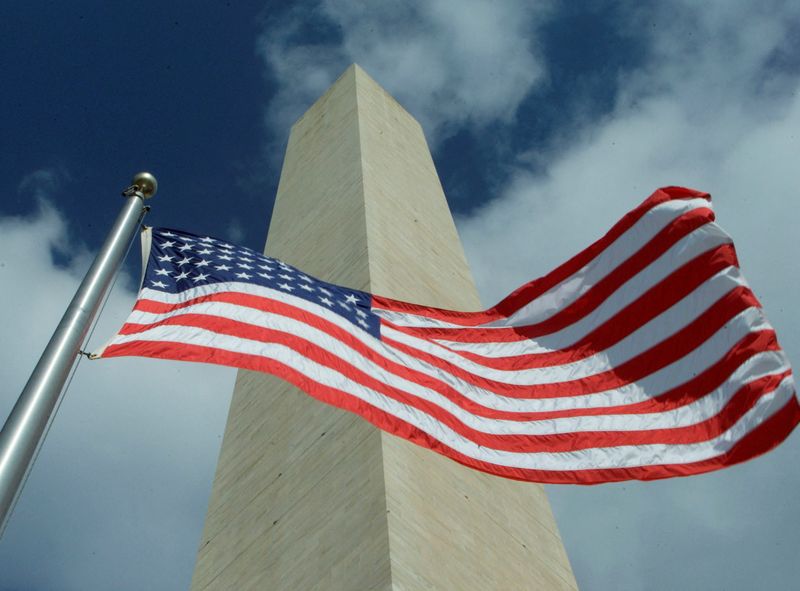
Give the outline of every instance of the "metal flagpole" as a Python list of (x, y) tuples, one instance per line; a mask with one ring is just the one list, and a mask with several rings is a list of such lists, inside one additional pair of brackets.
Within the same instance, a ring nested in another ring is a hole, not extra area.
[(101, 302), (120, 266), (130, 244), (146, 211), (144, 200), (153, 196), (158, 188), (154, 175), (144, 172), (135, 176), (130, 187), (123, 192), (126, 201), (103, 245), (73, 298), (0, 432), (0, 537), (3, 531), (56, 407), (63, 387)]

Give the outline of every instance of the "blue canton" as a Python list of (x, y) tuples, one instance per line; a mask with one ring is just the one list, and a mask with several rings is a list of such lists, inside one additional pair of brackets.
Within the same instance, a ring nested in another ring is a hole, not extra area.
[(292, 266), (248, 248), (235, 245), (208, 236), (202, 237), (180, 231), (162, 228), (153, 228), (151, 248), (144, 279), (144, 287), (170, 293), (178, 293), (191, 288), (222, 282), (242, 282), (274, 289), (322, 306), (379, 339), (380, 318), (371, 311), (371, 294), (328, 283), (309, 276)]

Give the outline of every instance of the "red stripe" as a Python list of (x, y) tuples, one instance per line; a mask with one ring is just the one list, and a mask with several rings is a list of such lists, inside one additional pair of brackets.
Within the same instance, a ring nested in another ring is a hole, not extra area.
[(515, 413), (504, 411), (494, 411), (481, 416), (500, 419), (526, 421), (541, 420), (569, 417), (620, 414), (640, 414), (662, 412), (675, 409), (691, 403), (718, 388), (746, 361), (759, 353), (780, 350), (774, 331), (767, 330), (748, 334), (740, 342), (735, 345), (716, 363), (690, 380), (662, 394), (637, 403), (623, 405), (568, 409), (539, 412), (525, 412)]
[(507, 396), (531, 398), (543, 398), (575, 396), (614, 389), (639, 380), (663, 368), (690, 353), (723, 327), (726, 322), (747, 308), (759, 305), (755, 297), (748, 293), (743, 294), (735, 290), (722, 297), (693, 321), (680, 330), (658, 344), (609, 370), (579, 379), (548, 384), (520, 385), (509, 384), (477, 375), (461, 368), (448, 361), (383, 335), (382, 340), (396, 349), (425, 361), (479, 387)]
[[(588, 485), (627, 480), (639, 480), (646, 481), (700, 474), (731, 466), (757, 457), (769, 451), (786, 439), (800, 422), (800, 405), (794, 396), (786, 405), (736, 443), (728, 452), (707, 460), (689, 463), (656, 465), (624, 468), (591, 469), (570, 471), (556, 471), (534, 470), (499, 466), (470, 458), (419, 432), (405, 434), (395, 433), (417, 444), (433, 450), (471, 468), (511, 479), (550, 484), (579, 484)], [(388, 430), (382, 423), (367, 419), (383, 429)]]
[[(764, 331), (748, 334), (715, 364), (691, 380), (659, 396), (635, 404), (595, 408), (519, 413), (486, 407), (472, 400), (442, 381), (388, 359), (367, 346), (347, 331), (325, 320), (283, 303), (255, 298), (254, 304), (259, 304), (262, 310), (279, 314), (304, 322), (326, 333), (342, 342), (373, 363), (400, 377), (435, 391), (473, 414), (489, 418), (522, 421), (574, 416), (658, 412), (679, 407), (698, 399), (718, 387), (745, 361), (759, 352), (780, 349), (773, 331)], [(121, 334), (134, 334), (162, 324), (188, 324), (188, 321), (172, 320), (147, 325), (127, 324), (120, 330)], [(220, 295), (232, 303), (241, 303), (242, 295), (228, 292)], [(154, 304), (160, 308), (165, 304), (143, 301), (143, 308)], [(113, 356), (110, 347), (102, 356)], [(256, 334), (236, 335), (258, 338)], [(242, 296), (249, 301), (255, 296)], [(178, 318), (186, 318), (190, 315), (183, 315)]]
[[(650, 399), (636, 403), (614, 407), (607, 407), (602, 414), (635, 414), (661, 412), (678, 408), (699, 399), (723, 385), (738, 368), (752, 357), (760, 353), (781, 351), (774, 330), (765, 330), (747, 334), (713, 365), (686, 382)], [(572, 416), (573, 411), (562, 411), (555, 416)], [(575, 415), (586, 414), (593, 414), (593, 409), (587, 409), (582, 413), (576, 411)]]
[[(381, 340), (389, 346), (446, 371), (464, 381), (503, 396), (526, 398), (549, 398), (587, 394), (608, 390), (635, 380), (622, 378), (630, 375), (639, 379), (678, 359), (692, 350), (731, 318), (754, 303), (754, 296), (741, 294), (735, 290), (719, 300), (688, 326), (656, 346), (614, 369), (579, 380), (529, 386), (507, 384), (478, 376), (442, 359), (386, 337)], [(390, 361), (378, 354), (349, 332), (322, 318), (291, 305), (261, 297), (233, 292), (224, 292), (177, 304), (166, 304), (149, 300), (141, 300), (136, 306), (139, 310), (163, 314), (184, 308), (194, 303), (207, 302), (224, 302), (282, 315), (305, 323), (321, 330), (352, 348), (360, 354), (395, 374), (435, 390), (466, 408), (485, 416), (485, 410), (441, 382), (401, 364)], [(120, 334), (130, 334), (150, 327), (127, 324), (121, 329)]]
[(509, 316), (578, 271), (598, 256), (653, 208), (658, 205), (672, 200), (702, 198), (710, 200), (710, 194), (690, 189), (679, 187), (665, 187), (657, 190), (641, 204), (622, 218), (607, 234), (551, 272), (520, 287), (494, 307), (482, 312), (460, 312), (413, 304), (379, 296), (373, 296), (373, 307), (429, 317), (467, 326), (478, 325)]
[(529, 441), (515, 441), (516, 445), (483, 443), (469, 435), (463, 435), (483, 445), (509, 451), (544, 452), (568, 452), (582, 449), (637, 445), (660, 444), (686, 444), (703, 442), (719, 436), (731, 427), (765, 395), (775, 390), (783, 379), (792, 374), (788, 370), (782, 374), (766, 376), (742, 386), (734, 395), (729, 402), (717, 415), (695, 424), (670, 428), (618, 431), (565, 432), (552, 435), (526, 436), (516, 436)]
[[(343, 374), (360, 384), (422, 411), (435, 418), (466, 438), (486, 447), (511, 451), (566, 451), (591, 447), (606, 447), (620, 445), (622, 440), (631, 445), (650, 443), (687, 443), (701, 441), (715, 436), (729, 427), (764, 393), (773, 390), (788, 372), (778, 377), (768, 376), (750, 384), (734, 395), (727, 409), (716, 417), (698, 425), (681, 428), (618, 432), (601, 432), (569, 433), (547, 436), (515, 435), (491, 435), (472, 429), (438, 406), (399, 389), (388, 386), (386, 382), (372, 377), (354, 365), (297, 335), (259, 327), (223, 318), (198, 314), (188, 314), (169, 318), (149, 326), (151, 327), (168, 325), (204, 329), (220, 334), (266, 343), (283, 345), (294, 350), (297, 354)], [(745, 405), (734, 402), (743, 397), (751, 402)], [(181, 352), (183, 344), (173, 344), (174, 350)]]
[[(414, 370), (403, 364), (392, 361), (364, 344), (361, 340), (349, 332), (326, 320), (284, 303), (231, 292), (200, 298), (204, 301), (221, 301), (241, 305), (248, 305), (262, 311), (274, 313), (303, 322), (328, 334), (354, 350), (360, 355), (391, 373), (439, 393), (468, 411), (481, 416), (514, 419), (514, 414), (483, 407), (443, 382), (418, 371)], [(182, 324), (182, 321), (166, 321), (150, 324), (125, 324), (119, 334), (131, 335), (164, 324)], [(168, 305), (157, 302), (142, 300), (140, 309), (158, 310), (162, 313), (186, 307), (183, 305)], [(117, 345), (106, 349), (103, 353), (103, 357), (117, 356)], [(183, 314), (177, 318), (186, 318), (189, 314)]]
[[(615, 268), (574, 301), (543, 321), (525, 326), (500, 327), (452, 328), (427, 327), (423, 328), (396, 326), (397, 329), (428, 338), (432, 338), (466, 342), (508, 342), (526, 340), (557, 332), (577, 322), (593, 311), (637, 274), (655, 261), (677, 242), (695, 230), (713, 220), (713, 211), (704, 208), (691, 211), (674, 220), (643, 247)], [(712, 259), (716, 256), (728, 261), (727, 265), (717, 267), (717, 271), (738, 263), (732, 245), (726, 244), (714, 248), (696, 258), (704, 257)]]
[(436, 451), (474, 468), (505, 477), (531, 481), (554, 483), (578, 483), (587, 484), (627, 479), (645, 480), (705, 472), (748, 459), (767, 451), (783, 440), (800, 420), (800, 409), (794, 397), (777, 413), (742, 439), (728, 452), (712, 459), (694, 463), (630, 468), (582, 470), (576, 471), (554, 471), (532, 470), (499, 466), (465, 456), (411, 425), (348, 394), (317, 382), (286, 365), (258, 356), (226, 352), (206, 347), (153, 342), (137, 342), (113, 347), (110, 355), (134, 355), (214, 363), (271, 373), (288, 381), (319, 400), (355, 413), (384, 430)]
[[(735, 255), (731, 245), (725, 245), (718, 251), (711, 251), (694, 259), (660, 282), (630, 304), (569, 347), (558, 351), (503, 357), (488, 357), (468, 351), (452, 350), (457, 354), (487, 367), (504, 370), (518, 370), (543, 367), (570, 363), (584, 359), (613, 346), (682, 300), (720, 271), (734, 263)], [(736, 293), (741, 297), (756, 298), (748, 288), (741, 286), (732, 289), (729, 293)]]

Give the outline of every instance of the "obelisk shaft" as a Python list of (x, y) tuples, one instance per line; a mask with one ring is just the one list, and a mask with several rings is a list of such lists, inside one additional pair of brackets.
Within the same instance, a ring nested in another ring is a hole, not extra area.
[[(195, 591), (210, 589), (328, 590), (497, 589), (574, 589), (575, 582), (542, 487), (478, 473), (401, 439), (382, 433), (361, 419), (318, 402), (273, 377), (241, 371), (238, 376), (192, 586)], [(479, 301), (420, 125), (357, 66), (350, 67), (292, 128), (265, 251), (325, 280), (404, 300), (466, 310), (479, 309)]]

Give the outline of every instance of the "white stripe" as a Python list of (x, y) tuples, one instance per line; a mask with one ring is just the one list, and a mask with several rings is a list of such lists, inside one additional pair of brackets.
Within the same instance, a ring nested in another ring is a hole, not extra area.
[[(502, 396), (467, 382), (413, 356), (398, 351), (384, 349), (365, 333), (325, 307), (281, 291), (245, 283), (219, 284), (195, 288), (178, 295), (147, 289), (142, 292), (142, 299), (156, 299), (170, 305), (217, 292), (233, 291), (277, 300), (294, 306), (321, 317), (354, 335), (377, 353), (444, 383), (482, 406), (515, 412), (543, 412), (565, 408), (606, 407), (638, 402), (665, 392), (696, 375), (715, 362), (748, 332), (770, 328), (762, 313), (751, 308), (743, 319), (741, 314), (733, 319), (697, 350), (640, 382), (608, 391), (560, 399), (543, 399), (520, 402), (519, 398)], [(474, 375), (499, 382), (526, 385), (557, 382), (574, 379), (609, 369), (611, 358), (616, 366), (631, 357), (621, 345), (610, 348), (606, 354), (598, 354), (586, 361), (533, 370), (511, 371), (490, 369), (466, 359), (430, 342), (398, 332), (384, 326), (381, 332), (408, 345), (449, 361)], [(649, 324), (629, 337), (635, 353), (645, 350), (645, 345), (659, 340), (659, 329), (667, 329), (679, 319), (707, 296), (712, 298), (725, 288), (725, 278), (719, 274), (668, 312), (650, 323), (658, 327), (649, 342), (644, 336), (650, 329)], [(163, 317), (135, 315), (128, 321), (149, 324)], [(741, 283), (737, 268), (732, 280), (734, 286)], [(257, 323), (250, 310), (245, 321)], [(679, 307), (685, 302), (688, 310)], [(181, 313), (189, 313), (185, 307)]]
[[(713, 248), (729, 242), (730, 238), (721, 233), (718, 226), (708, 224), (685, 237), (655, 261), (619, 288), (593, 311), (576, 322), (556, 332), (531, 339), (509, 342), (460, 342), (443, 339), (435, 341), (454, 351), (464, 351), (492, 357), (509, 357), (564, 349), (575, 343), (639, 298), (686, 262)], [(729, 289), (747, 284), (736, 267), (729, 267), (706, 281), (714, 279), (723, 284), (711, 289), (712, 293), (699, 292), (699, 297), (713, 297), (716, 292), (718, 297), (708, 302), (703, 309), (728, 291), (719, 292), (728, 283)], [(702, 299), (695, 297), (691, 302), (696, 305), (702, 305)], [(487, 336), (491, 337), (491, 329), (486, 329)], [(686, 318), (681, 325), (687, 324), (690, 318)]]
[[(582, 379), (605, 372), (618, 366), (632, 357), (643, 352), (642, 349), (630, 352), (615, 346), (606, 351), (578, 361), (566, 364), (515, 370), (510, 370), (491, 368), (465, 358), (433, 342), (384, 326), (380, 329), (385, 336), (421, 351), (445, 360), (475, 376), (500, 383), (520, 386), (558, 383)], [(701, 372), (717, 360), (736, 343), (749, 333), (771, 328), (760, 309), (752, 307), (741, 312), (732, 318), (706, 341), (681, 359), (668, 366), (668, 368), (683, 368), (688, 361), (693, 372)], [(665, 371), (661, 369), (642, 379), (646, 380)], [(685, 375), (685, 370), (681, 370), (681, 375)], [(614, 355), (621, 355), (619, 359)]]
[[(690, 211), (702, 208), (711, 208), (710, 202), (705, 199), (698, 198), (687, 200), (673, 200), (655, 206), (595, 258), (582, 268), (508, 317), (487, 323), (486, 327), (520, 326), (539, 322), (551, 316), (573, 302), (589, 289), (644, 246), (674, 219)], [(460, 325), (416, 314), (375, 309), (375, 312), (397, 325), (423, 327), (465, 328)]]
[(148, 331), (152, 340), (208, 346), (231, 352), (241, 352), (245, 341), (249, 352), (277, 361), (295, 369), (312, 380), (345, 392), (412, 425), (460, 453), (472, 458), (502, 466), (538, 470), (572, 470), (612, 468), (694, 462), (712, 458), (726, 452), (742, 437), (778, 410), (794, 395), (791, 379), (784, 380), (778, 389), (764, 396), (728, 431), (709, 441), (696, 444), (623, 446), (552, 453), (547, 452), (525, 453), (510, 452), (486, 448), (460, 435), (428, 414), (369, 389), (339, 372), (311, 361), (285, 346), (272, 343), (264, 343), (217, 334), (202, 329), (164, 326)]
[[(556, 332), (520, 341), (487, 343), (483, 342), (460, 342), (443, 339), (432, 339), (448, 348), (457, 351), (465, 351), (492, 358), (510, 357), (556, 351), (568, 348), (582, 339), (622, 310), (657, 282), (654, 282), (640, 291), (635, 285), (627, 285), (610, 297), (596, 309), (576, 322)], [(674, 326), (685, 326), (702, 311), (729, 291), (737, 287), (748, 285), (738, 268), (731, 266), (718, 272), (658, 317), (649, 322), (659, 321), (668, 315), (675, 322)]]
[[(261, 296), (288, 303), (323, 318), (352, 334), (364, 344), (383, 356), (422, 373), (447, 385), (481, 406), (512, 412), (549, 412), (555, 410), (618, 406), (640, 402), (662, 394), (691, 379), (719, 360), (746, 332), (739, 337), (727, 329), (727, 324), (711, 338), (690, 354), (637, 382), (601, 392), (563, 398), (526, 399), (504, 396), (465, 381), (422, 360), (389, 347), (381, 341), (377, 341), (365, 332), (354, 328), (352, 324), (337, 314), (332, 314), (324, 307), (280, 291), (250, 284), (234, 283), (221, 283), (185, 291), (180, 294), (171, 294), (147, 289), (143, 290), (140, 299), (154, 299), (170, 305), (213, 293), (229, 291)], [(749, 327), (752, 332), (770, 328), (760, 310), (756, 310), (757, 320)], [(744, 312), (754, 314), (752, 308)], [(255, 312), (248, 307), (249, 314)], [(145, 324), (155, 320), (154, 316)], [(735, 321), (741, 314), (728, 323)]]
[[(322, 331), (295, 320), (274, 314), (261, 314), (257, 321), (253, 323), (252, 312), (231, 304), (206, 304), (191, 307), (191, 313), (226, 318), (272, 329), (305, 339), (361, 370), (374, 379), (438, 406), (469, 427), (486, 433), (502, 435), (507, 434), (542, 435), (569, 432), (592, 431), (624, 431), (671, 428), (699, 423), (717, 414), (743, 384), (765, 376), (782, 373), (789, 368), (782, 355), (774, 352), (763, 353), (758, 365), (745, 366), (733, 374), (718, 388), (708, 395), (684, 407), (658, 413), (574, 417), (535, 421), (500, 420), (476, 416), (437, 392), (394, 374)], [(153, 329), (117, 339), (119, 344), (150, 340)], [(137, 313), (135, 318), (130, 318), (131, 322), (146, 324), (148, 320), (157, 321), (163, 319), (165, 314), (158, 318)], [(239, 352), (250, 355), (258, 354), (257, 350), (247, 346), (247, 340), (243, 340)]]
[[(591, 359), (602, 357), (615, 360), (616, 366), (657, 344), (676, 333), (695, 320), (722, 297), (735, 288), (746, 284), (734, 266), (717, 274), (670, 308), (641, 326), (610, 347), (573, 364), (584, 363), (597, 364)], [(450, 350), (467, 351), (492, 359), (500, 356), (494, 354), (498, 344), (456, 343), (436, 339), (428, 340), (403, 333), (387, 326), (382, 328), (382, 332), (388, 337), (395, 338), (399, 335), (403, 335), (404, 341), (429, 353), (447, 360), (457, 366), (469, 371), (476, 371), (474, 367), (484, 367), (483, 363), (466, 359), (461, 355)], [(566, 349), (567, 346), (559, 347), (555, 339), (564, 337), (560, 335), (554, 338), (545, 337), (537, 339), (504, 344), (509, 345), (505, 351), (511, 357), (527, 354), (539, 354)]]
[[(615, 406), (640, 402), (667, 391), (683, 383), (699, 373), (729, 350), (732, 343), (723, 342), (711, 350), (712, 361), (698, 368), (701, 364), (691, 355), (638, 382), (604, 392), (566, 398), (526, 399), (503, 396), (476, 386), (416, 358), (400, 351), (343, 321), (341, 326), (378, 355), (424, 374), (449, 386), (482, 406), (510, 412), (531, 412), (578, 408)], [(152, 324), (170, 317), (186, 314), (203, 314), (226, 318), (299, 336), (349, 362), (362, 358), (359, 354), (325, 332), (301, 322), (280, 315), (222, 302), (205, 302), (163, 314), (154, 314), (138, 311), (132, 313), (128, 322), (145, 325)], [(781, 370), (772, 365), (768, 369), (751, 367), (755, 358), (751, 358), (741, 366), (750, 370), (737, 380), (742, 381), (752, 372), (773, 373)], [(738, 342), (739, 334), (732, 326), (715, 333), (718, 340)], [(146, 338), (142, 333), (130, 335), (119, 335), (110, 344), (118, 344)], [(754, 319), (738, 317), (745, 329)], [(375, 378), (383, 380), (393, 380), (397, 377), (382, 375)], [(759, 310), (750, 308), (751, 316), (760, 317)], [(768, 357), (772, 352), (760, 354)], [(337, 315), (328, 314), (341, 321)], [(412, 392), (420, 397), (419, 391)], [(708, 348), (708, 341), (702, 346)], [(323, 307), (320, 312), (328, 312)]]

